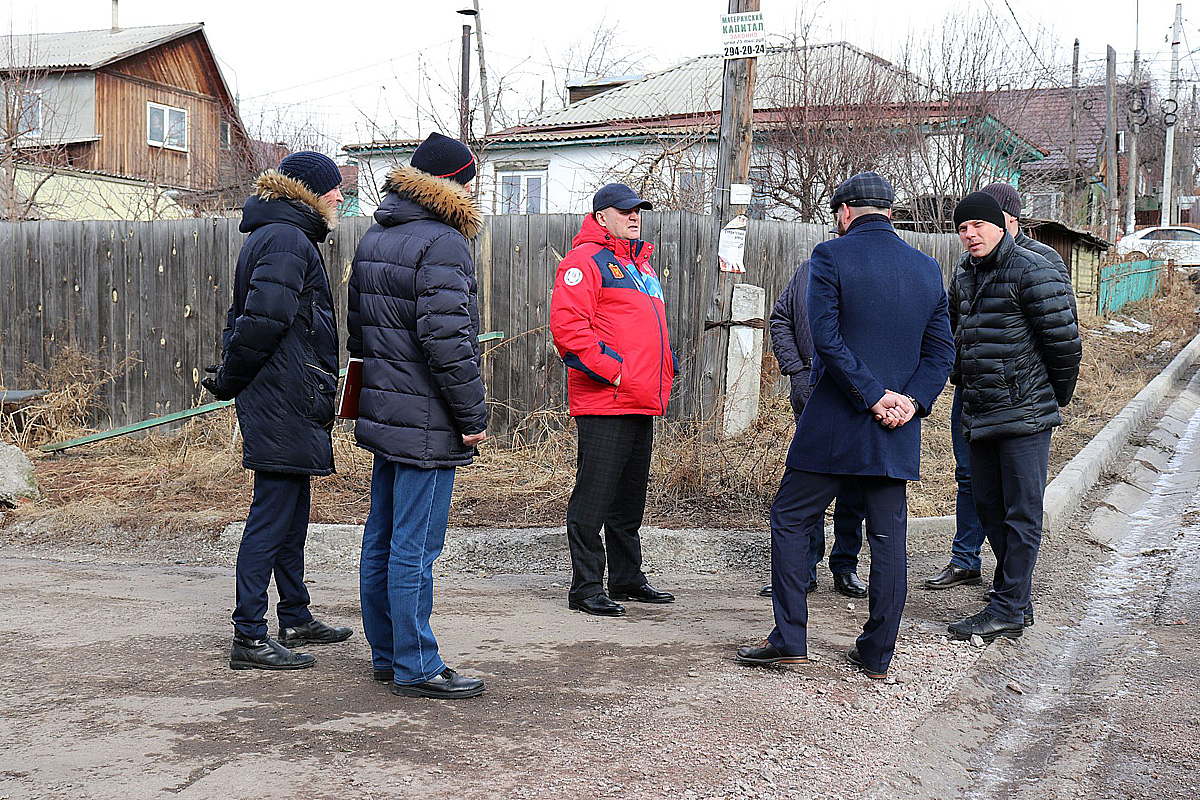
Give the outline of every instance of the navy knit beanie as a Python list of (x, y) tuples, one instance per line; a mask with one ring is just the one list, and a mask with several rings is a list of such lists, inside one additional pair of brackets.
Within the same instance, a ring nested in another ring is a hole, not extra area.
[(411, 166), (416, 169), (438, 177), (447, 178), (466, 186), (476, 175), (476, 163), (471, 151), (461, 142), (434, 132), (429, 135), (416, 150), (411, 159)]
[(1006, 230), (1006, 222), (1001, 207), (995, 198), (985, 192), (979, 191), (966, 195), (957, 205), (954, 211), (953, 218), (956, 229), (965, 221), (978, 220), (989, 222), (995, 225), (1002, 230)]
[(321, 153), (310, 151), (301, 151), (286, 156), (281, 162), (278, 169), (280, 173), (299, 181), (320, 197), (340, 185), (342, 179), (340, 171), (334, 161)]

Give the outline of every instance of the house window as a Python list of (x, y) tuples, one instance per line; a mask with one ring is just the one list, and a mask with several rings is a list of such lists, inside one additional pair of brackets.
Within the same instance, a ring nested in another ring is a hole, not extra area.
[(187, 152), (187, 110), (158, 104), (150, 102), (148, 106), (148, 144)]
[(499, 194), (498, 201), (498, 214), (545, 214), (546, 201), (545, 194), (546, 174), (542, 172), (500, 172), (498, 176)]
[(220, 121), (219, 134), (220, 149), (225, 150), (229, 150), (231, 147), (231, 124), (227, 121)]
[(42, 97), (41, 90), (28, 90), (20, 93), (20, 101), (17, 136), (21, 138), (35, 138), (40, 136), (42, 128)]
[(678, 173), (679, 187), (679, 209), (701, 213), (707, 213), (710, 207), (712, 196), (712, 191), (715, 184), (715, 173), (709, 170), (682, 170)]

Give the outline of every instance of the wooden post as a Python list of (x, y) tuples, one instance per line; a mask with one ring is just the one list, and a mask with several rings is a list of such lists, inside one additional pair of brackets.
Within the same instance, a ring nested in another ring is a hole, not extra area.
[(1116, 139), (1115, 87), (1116, 77), (1116, 54), (1114, 48), (1108, 45), (1107, 52), (1106, 83), (1106, 124), (1105, 129), (1106, 141), (1105, 146), (1106, 172), (1105, 176), (1106, 192), (1106, 209), (1105, 224), (1106, 238), (1110, 241), (1116, 241), (1117, 219), (1119, 207), (1118, 167), (1117, 162)]
[[(719, 272), (716, 251), (722, 226), (735, 216), (745, 212), (747, 206), (730, 204), (730, 187), (731, 183), (747, 183), (753, 130), (753, 102), (756, 68), (756, 58), (725, 59), (722, 94), (722, 108), (716, 179), (713, 202), (713, 232), (710, 252), (701, 266), (699, 301), (701, 305), (696, 316), (697, 367), (695, 373), (696, 395), (701, 419), (712, 419), (720, 412), (725, 378), (729, 330), (726, 326), (708, 328), (707, 323), (722, 323), (729, 317), (733, 279), (730, 273)], [(729, 0), (728, 14), (759, 11), (759, 0)]]

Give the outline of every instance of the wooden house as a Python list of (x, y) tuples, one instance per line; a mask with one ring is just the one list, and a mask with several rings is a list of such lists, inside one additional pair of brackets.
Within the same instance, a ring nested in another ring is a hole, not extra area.
[(149, 182), (156, 186), (208, 195), (242, 184), (254, 169), (252, 150), (233, 97), (222, 76), (201, 22), (185, 24), (0, 37), (0, 81), (4, 82), (6, 102), (19, 104), (18, 113), (5, 115), (20, 122), (20, 130), (8, 130), (8, 138), (27, 159), (47, 165)]

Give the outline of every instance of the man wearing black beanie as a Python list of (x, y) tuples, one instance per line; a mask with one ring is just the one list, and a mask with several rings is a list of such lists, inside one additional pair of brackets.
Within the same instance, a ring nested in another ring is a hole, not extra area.
[(1081, 340), (1070, 300), (1071, 288), (1056, 267), (1036, 252), (1018, 246), (1007, 230), (1002, 207), (992, 195), (976, 191), (961, 199), (953, 218), (966, 252), (957, 267), (949, 289), (951, 324), (955, 335), (956, 357), (950, 381), (962, 392), (962, 434), (968, 445), (971, 483), (979, 519), (997, 560), (988, 606), (981, 612), (948, 626), (952, 638), (968, 639), (977, 634), (986, 642), (1001, 636), (1018, 639), (1032, 610), (1031, 583), (1040, 543), (1051, 430), (1062, 422), (1059, 409), (1071, 401), (1081, 360)]

